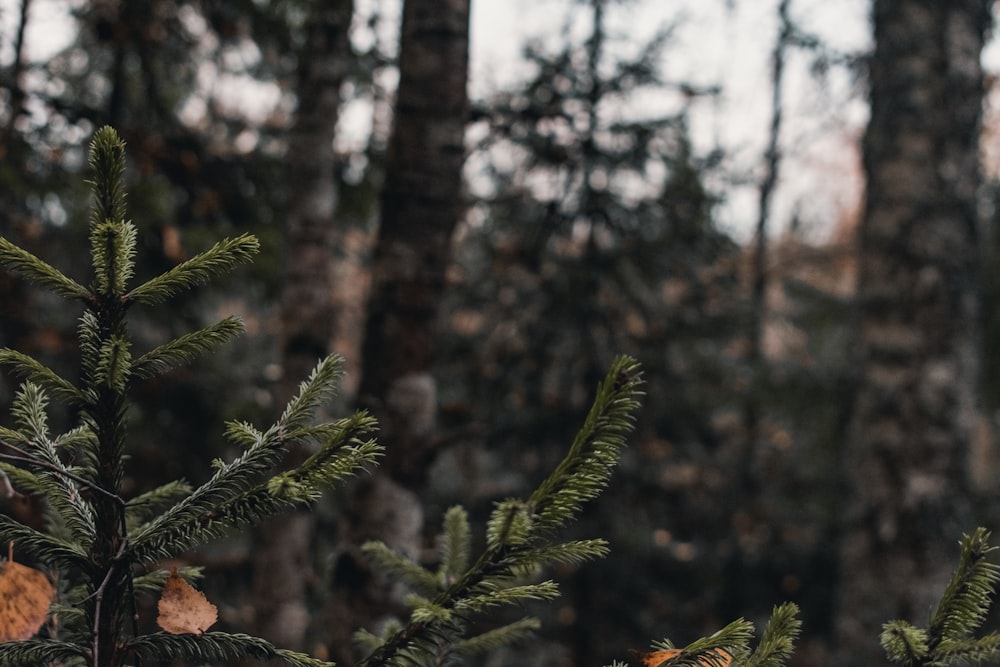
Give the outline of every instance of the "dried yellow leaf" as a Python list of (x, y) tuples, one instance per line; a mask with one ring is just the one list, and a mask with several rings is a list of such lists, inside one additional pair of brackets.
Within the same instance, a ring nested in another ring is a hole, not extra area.
[(13, 543), (10, 544), (9, 560), (0, 564), (0, 641), (23, 640), (28, 639), (37, 633), (46, 620), (49, 607), (55, 596), (55, 590), (44, 573), (13, 561)]
[(157, 625), (170, 634), (183, 634), (188, 633), (200, 635), (217, 621), (218, 615), (216, 606), (208, 601), (204, 594), (194, 588), (178, 575), (177, 569), (173, 568), (172, 573), (165, 583), (158, 606)]

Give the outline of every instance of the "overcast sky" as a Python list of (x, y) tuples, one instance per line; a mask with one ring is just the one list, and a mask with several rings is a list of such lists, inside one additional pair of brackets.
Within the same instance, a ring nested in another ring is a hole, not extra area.
[[(666, 50), (663, 65), (668, 80), (722, 86), (722, 95), (698, 106), (691, 122), (697, 143), (702, 150), (721, 147), (730, 155), (729, 168), (750, 178), (748, 184), (727, 190), (727, 203), (719, 212), (722, 223), (741, 239), (747, 239), (757, 217), (757, 192), (754, 181), (759, 175), (771, 112), (770, 62), (778, 27), (777, 0), (633, 0), (608, 10), (610, 23), (620, 33), (640, 41), (668, 23), (677, 22), (676, 41)], [(822, 239), (857, 205), (859, 193), (856, 140), (867, 118), (861, 89), (846, 71), (833, 69), (821, 85), (809, 74), (810, 55), (793, 51), (786, 67), (786, 121), (782, 137), (785, 160), (774, 212), (775, 230), (785, 227), (795, 212), (811, 236)], [(477, 94), (516, 82), (519, 51), (526, 38), (552, 34), (570, 10), (579, 13), (585, 31), (586, 8), (569, 0), (473, 0), (472, 33), (472, 93)], [(869, 0), (793, 0), (792, 17), (804, 30), (816, 33), (833, 48), (848, 54), (870, 48)]]

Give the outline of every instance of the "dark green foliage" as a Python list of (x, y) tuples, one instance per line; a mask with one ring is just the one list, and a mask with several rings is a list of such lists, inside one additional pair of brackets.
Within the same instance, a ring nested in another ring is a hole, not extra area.
[[(701, 638), (685, 646), (679, 654), (660, 663), (672, 667), (727, 667), (728, 663), (724, 656), (730, 656), (732, 667), (782, 667), (791, 655), (794, 643), (800, 632), (801, 622), (798, 618), (798, 607), (792, 603), (785, 603), (774, 608), (756, 649), (751, 651), (750, 643), (754, 636), (754, 627), (752, 623), (743, 619), (738, 619), (708, 637)], [(653, 644), (653, 651), (676, 648), (670, 640), (664, 640)], [(611, 667), (623, 667), (623, 663), (615, 662)]]
[[(135, 596), (158, 592), (167, 574), (155, 567), (159, 560), (177, 558), (201, 543), (316, 499), (325, 488), (376, 462), (381, 450), (373, 439), (375, 420), (362, 413), (330, 423), (315, 423), (314, 414), (332, 394), (340, 378), (340, 361), (336, 356), (322, 360), (275, 424), (262, 430), (245, 423), (229, 423), (226, 434), (242, 453), (230, 462), (217, 461), (215, 475), (196, 489), (180, 479), (127, 500), (122, 495), (124, 460), (129, 454), (127, 407), (134, 381), (153, 378), (216, 348), (243, 332), (242, 323), (233, 317), (179, 337), (141, 355), (133, 355), (126, 315), (134, 304), (157, 304), (249, 260), (258, 251), (257, 239), (245, 235), (226, 240), (170, 270), (134, 287), (130, 285), (135, 266), (137, 228), (125, 219), (124, 144), (109, 127), (95, 133), (91, 156), (94, 202), (89, 229), (93, 279), (86, 289), (33, 255), (0, 238), (0, 262), (43, 287), (82, 303), (79, 328), (80, 376), (78, 383), (13, 350), (0, 350), (0, 362), (26, 379), (12, 404), (13, 428), (0, 427), (0, 467), (15, 490), (38, 497), (45, 504), (46, 530), (42, 532), (5, 516), (0, 517), (0, 542), (14, 542), (16, 553), (60, 572), (59, 636), (67, 641), (32, 640), (0, 644), (0, 664), (86, 664), (103, 667), (120, 667), (137, 657), (154, 660), (186, 658), (194, 662), (234, 660), (252, 657), (311, 667), (327, 663), (276, 648), (258, 638), (214, 631), (199, 635), (141, 634), (134, 625)], [(48, 395), (79, 409), (79, 425), (61, 435), (51, 434), (47, 418)], [(275, 472), (289, 447), (308, 442), (313, 453), (300, 467)], [(181, 567), (181, 575), (192, 577), (198, 570)]]
[(638, 407), (642, 381), (637, 362), (626, 356), (618, 357), (598, 389), (593, 406), (565, 458), (527, 499), (508, 499), (497, 503), (486, 527), (486, 549), (472, 562), (471, 531), (465, 510), (454, 506), (445, 515), (440, 543), (438, 568), (430, 570), (376, 541), (365, 545), (368, 555), (385, 571), (408, 585), (414, 593), (407, 600), (413, 611), (406, 624), (380, 638), (366, 632), (358, 637), (374, 651), (362, 665), (437, 665), (449, 655), (479, 653), (521, 638), (537, 628), (538, 621), (527, 618), (482, 634), (467, 637), (469, 621), (498, 607), (557, 597), (560, 591), (553, 581), (532, 579), (542, 567), (558, 563), (577, 563), (607, 555), (605, 540), (552, 541), (553, 532), (578, 517), (584, 503), (600, 494), (617, 463)]
[[(82, 305), (79, 323), (80, 380), (66, 378), (31, 357), (12, 350), (0, 350), (0, 361), (25, 379), (12, 404), (13, 428), (0, 427), (0, 471), (13, 489), (38, 498), (46, 506), (44, 531), (0, 515), (0, 542), (13, 542), (18, 554), (59, 572), (60, 593), (51, 610), (59, 614), (59, 641), (42, 639), (0, 643), (0, 664), (86, 664), (95, 667), (118, 667), (136, 660), (186, 659), (198, 663), (254, 658), (307, 667), (329, 664), (246, 635), (215, 631), (198, 634), (143, 633), (136, 622), (136, 596), (157, 594), (168, 575), (157, 563), (178, 558), (207, 541), (317, 499), (325, 488), (377, 462), (382, 450), (374, 441), (375, 421), (365, 413), (318, 424), (314, 415), (330, 398), (341, 377), (341, 360), (334, 356), (321, 360), (273, 425), (263, 429), (242, 421), (229, 421), (224, 436), (240, 453), (230, 461), (213, 461), (214, 474), (198, 487), (178, 479), (125, 499), (123, 465), (131, 450), (126, 416), (134, 383), (149, 380), (214, 350), (243, 331), (242, 322), (232, 317), (180, 336), (143, 353), (134, 355), (127, 315), (137, 304), (157, 305), (249, 260), (259, 248), (255, 238), (245, 235), (226, 240), (161, 274), (134, 286), (138, 230), (124, 218), (124, 144), (110, 127), (97, 131), (92, 146), (94, 208), (90, 220), (91, 283), (85, 288), (38, 258), (3, 240), (0, 260), (25, 277)], [(584, 504), (603, 491), (633, 424), (642, 382), (636, 361), (620, 356), (600, 386), (593, 407), (564, 460), (528, 498), (499, 501), (486, 527), (485, 550), (473, 558), (470, 525), (464, 510), (455, 507), (445, 516), (440, 567), (432, 572), (374, 543), (366, 548), (382, 568), (413, 586), (409, 624), (381, 639), (363, 631), (358, 636), (374, 650), (364, 664), (425, 664), (443, 655), (460, 656), (483, 652), (526, 636), (539, 626), (530, 618), (467, 637), (468, 620), (500, 606), (554, 598), (560, 593), (554, 582), (533, 580), (539, 568), (556, 563), (577, 563), (607, 554), (604, 540), (551, 541), (553, 532), (578, 516)], [(63, 434), (51, 434), (47, 411), (50, 396), (78, 410), (78, 424)], [(292, 447), (312, 452), (299, 466), (278, 470)], [(179, 573), (190, 580), (202, 576), (198, 568), (180, 567)]]
[(962, 540), (959, 564), (926, 630), (902, 620), (894, 620), (885, 624), (881, 637), (882, 645), (891, 661), (905, 665), (939, 665), (979, 663), (996, 660), (1000, 655), (1000, 634), (994, 632), (978, 638), (970, 636), (985, 622), (1000, 575), (1000, 567), (985, 558), (997, 548), (989, 546), (990, 531), (979, 528)]

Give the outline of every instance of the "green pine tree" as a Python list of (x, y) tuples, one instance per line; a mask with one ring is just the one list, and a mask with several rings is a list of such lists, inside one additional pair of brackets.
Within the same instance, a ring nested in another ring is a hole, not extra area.
[[(232, 461), (216, 461), (214, 475), (197, 489), (179, 480), (134, 498), (123, 498), (124, 463), (128, 452), (127, 394), (135, 382), (149, 379), (211, 351), (243, 331), (242, 321), (232, 317), (136, 355), (128, 331), (128, 314), (133, 306), (161, 303), (249, 260), (259, 250), (256, 238), (245, 235), (229, 239), (142, 284), (132, 286), (137, 230), (126, 218), (123, 180), (126, 148), (112, 128), (102, 128), (93, 139), (91, 157), (94, 202), (90, 223), (91, 283), (85, 287), (34, 255), (0, 237), (0, 264), (82, 306), (78, 334), (80, 357), (80, 381), (68, 380), (21, 352), (0, 349), (0, 362), (24, 379), (12, 406), (15, 428), (0, 428), (0, 468), (14, 489), (42, 498), (47, 508), (48, 531), (39, 531), (0, 515), (0, 542), (58, 574), (58, 637), (0, 643), (0, 665), (62, 664), (119, 667), (140, 660), (186, 659), (194, 663), (221, 662), (256, 657), (302, 667), (331, 664), (276, 647), (257, 637), (212, 631), (201, 634), (140, 633), (135, 622), (135, 596), (160, 589), (167, 574), (157, 566), (231, 530), (248, 526), (290, 508), (314, 501), (326, 488), (376, 462), (381, 450), (374, 440), (375, 421), (363, 412), (334, 422), (316, 423), (312, 415), (337, 387), (342, 362), (334, 356), (321, 360), (276, 422), (263, 430), (242, 422), (229, 422), (224, 435), (242, 452)], [(45, 412), (51, 398), (72, 406), (79, 416), (79, 425), (65, 433), (51, 434)], [(315, 453), (296, 468), (275, 472), (289, 446), (309, 441)]]
[[(10, 349), (0, 350), (0, 362), (23, 379), (12, 406), (13, 428), (0, 427), (0, 489), (34, 496), (45, 504), (47, 525), (40, 531), (0, 514), (0, 543), (57, 575), (58, 593), (49, 613), (59, 618), (45, 637), (0, 642), (0, 665), (84, 665), (100, 667), (182, 660), (195, 664), (227, 664), (251, 657), (301, 667), (333, 664), (275, 646), (257, 637), (220, 631), (142, 632), (137, 621), (137, 597), (160, 594), (170, 574), (158, 566), (224, 534), (316, 500), (325, 489), (377, 462), (381, 449), (374, 440), (375, 421), (364, 412), (332, 422), (317, 422), (313, 415), (336, 388), (342, 363), (336, 356), (322, 359), (274, 424), (262, 429), (238, 420), (226, 424), (225, 437), (242, 452), (231, 461), (216, 460), (212, 477), (196, 489), (181, 479), (129, 499), (123, 496), (124, 462), (129, 454), (128, 409), (132, 386), (207, 354), (243, 331), (242, 321), (231, 317), (140, 354), (132, 349), (127, 316), (134, 305), (156, 306), (250, 259), (258, 250), (257, 240), (248, 234), (228, 239), (147, 282), (132, 285), (137, 228), (126, 219), (124, 185), (125, 146), (112, 128), (101, 128), (93, 138), (91, 156), (94, 202), (90, 225), (91, 283), (85, 286), (0, 236), (0, 264), (79, 305), (80, 380), (67, 379), (29, 356)], [(439, 566), (431, 571), (375, 543), (365, 547), (373, 560), (413, 586), (411, 618), (380, 637), (363, 630), (357, 636), (371, 647), (365, 666), (441, 664), (445, 658), (486, 651), (529, 634), (539, 623), (530, 618), (469, 637), (467, 621), (500, 605), (555, 598), (559, 591), (552, 581), (537, 581), (539, 569), (549, 564), (581, 562), (607, 553), (604, 540), (557, 541), (556, 532), (604, 489), (634, 422), (642, 381), (636, 360), (619, 356), (600, 386), (593, 406), (566, 457), (528, 498), (499, 501), (485, 529), (485, 547), (479, 555), (472, 554), (469, 521), (461, 507), (445, 514)], [(52, 434), (46, 416), (50, 399), (69, 405), (78, 417), (78, 425), (64, 433)], [(306, 442), (315, 453), (292, 470), (279, 467), (288, 448)], [(180, 575), (195, 581), (198, 568), (181, 568)]]

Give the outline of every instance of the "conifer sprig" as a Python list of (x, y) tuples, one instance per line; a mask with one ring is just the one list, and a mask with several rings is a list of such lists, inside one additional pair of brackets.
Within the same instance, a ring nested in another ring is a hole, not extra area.
[[(670, 661), (671, 667), (715, 667), (722, 656), (716, 651), (721, 650), (732, 656), (734, 662), (741, 663), (750, 653), (750, 643), (754, 635), (754, 624), (741, 618), (734, 621), (709, 636), (698, 639), (684, 647), (681, 654)], [(665, 649), (674, 648), (673, 643), (668, 640), (654, 643), (655, 649)]]
[(557, 528), (576, 516), (584, 503), (594, 498), (603, 491), (617, 462), (626, 437), (631, 432), (639, 405), (642, 381), (638, 362), (631, 357), (622, 356), (615, 360), (608, 374), (599, 387), (593, 404), (567, 455), (552, 473), (543, 481), (529, 498), (528, 503), (532, 510), (533, 531)]
[(799, 608), (793, 603), (784, 603), (773, 608), (771, 616), (762, 634), (757, 648), (747, 661), (745, 667), (782, 667), (792, 655), (794, 648), (794, 644), (801, 631), (802, 621), (798, 618)]
[(250, 261), (259, 250), (259, 241), (253, 235), (246, 234), (231, 238), (224, 239), (205, 252), (201, 253), (140, 285), (127, 294), (126, 299), (131, 302), (158, 304), (186, 290), (208, 282), (212, 277), (229, 271), (239, 265)]
[(222, 663), (249, 658), (268, 661), (288, 667), (335, 667), (333, 663), (313, 658), (301, 653), (277, 648), (263, 639), (246, 634), (209, 631), (200, 635), (186, 634), (171, 634), (160, 632), (141, 636), (130, 642), (129, 646), (141, 659), (159, 662), (170, 661), (180, 654), (197, 663)]
[(57, 269), (26, 250), (15, 245), (5, 238), (0, 237), (0, 264), (5, 267), (44, 288), (48, 289), (65, 298), (77, 300), (83, 300), (89, 297), (89, 292), (86, 288), (70, 278)]
[(979, 528), (960, 542), (961, 553), (958, 566), (929, 624), (929, 648), (933, 648), (943, 641), (961, 639), (966, 637), (981, 626), (989, 611), (995, 587), (1000, 578), (1000, 567), (986, 558), (998, 548), (989, 545), (990, 531)]
[(0, 645), (0, 666), (7, 667), (23, 667), (27, 665), (64, 665), (68, 667), (73, 667), (85, 664), (86, 652), (77, 644), (71, 642), (46, 639), (30, 639), (28, 640), (6, 642)]
[[(754, 637), (754, 627), (752, 623), (743, 619), (738, 619), (709, 636), (698, 639), (678, 650), (669, 639), (653, 642), (653, 653), (634, 652), (644, 663), (659, 667), (782, 667), (791, 655), (801, 628), (801, 622), (798, 618), (799, 609), (794, 603), (784, 603), (773, 608), (771, 616), (755, 649), (751, 651), (750, 645)], [(616, 661), (609, 667), (629, 667), (626, 663)], [(660, 657), (659, 651), (668, 651), (656, 665), (654, 660)]]
[(525, 636), (538, 622), (528, 618), (485, 635), (466, 637), (468, 620), (498, 605), (520, 604), (534, 600), (550, 600), (560, 593), (554, 581), (525, 582), (539, 567), (554, 563), (581, 563), (607, 554), (607, 544), (602, 540), (580, 540), (561, 543), (551, 538), (554, 531), (576, 517), (585, 502), (597, 496), (606, 485), (633, 424), (642, 382), (637, 361), (624, 355), (616, 360), (600, 385), (592, 408), (563, 461), (528, 499), (511, 498), (498, 502), (486, 525), (486, 548), (472, 563), (470, 530), (466, 513), (460, 508), (451, 508), (444, 517), (438, 570), (430, 570), (380, 543), (367, 543), (363, 549), (380, 567), (416, 591), (407, 601), (413, 608), (408, 624), (377, 640), (371, 632), (357, 635), (375, 646), (371, 654), (360, 664), (364, 667), (401, 664), (439, 664), (445, 654), (467, 648), (491, 646), (495, 642)]
[(104, 126), (95, 132), (92, 140), (89, 163), (94, 178), (87, 182), (92, 186), (93, 202), (90, 215), (90, 225), (92, 229), (105, 222), (124, 222), (126, 213), (124, 184), (126, 148), (125, 143), (114, 129), (108, 126)]
[(211, 352), (245, 332), (245, 325), (239, 317), (229, 317), (194, 332), (183, 335), (155, 348), (136, 359), (132, 367), (132, 375), (140, 379), (148, 379), (193, 361), (200, 356)]
[[(374, 463), (382, 451), (372, 438), (375, 420), (363, 412), (331, 424), (305, 429), (305, 423), (326, 396), (331, 394), (340, 377), (341, 358), (333, 355), (320, 362), (278, 421), (264, 432), (247, 424), (230, 421), (225, 434), (245, 451), (229, 463), (218, 461), (212, 477), (162, 514), (135, 529), (130, 536), (130, 555), (139, 562), (150, 562), (174, 556), (235, 529), (252, 525), (269, 516), (298, 504), (311, 502), (332, 485)], [(308, 440), (318, 434), (325, 436), (319, 450), (293, 470), (274, 475), (274, 468), (294, 443)]]
[(4, 347), (0, 352), (0, 364), (11, 368), (15, 375), (39, 385), (51, 393), (54, 399), (76, 406), (83, 402), (83, 395), (76, 386), (33, 358), (20, 352)]
[[(323, 358), (276, 423), (263, 431), (241, 421), (228, 424), (225, 435), (241, 449), (233, 461), (217, 463), (214, 476), (196, 488), (179, 479), (127, 500), (123, 498), (124, 461), (129, 452), (127, 421), (129, 392), (136, 381), (148, 379), (212, 351), (244, 330), (241, 321), (232, 317), (167, 342), (144, 354), (134, 355), (126, 316), (132, 303), (157, 304), (253, 257), (259, 242), (249, 234), (227, 240), (129, 291), (134, 268), (139, 229), (125, 218), (125, 145), (111, 128), (103, 128), (95, 134), (91, 152), (93, 203), (90, 219), (91, 285), (85, 288), (36, 257), (0, 238), (0, 262), (59, 294), (82, 302), (83, 311), (77, 329), (80, 369), (78, 386), (32, 358), (14, 350), (0, 350), (0, 362), (25, 379), (13, 405), (14, 428), (0, 427), (0, 494), (29, 493), (43, 500), (48, 524), (42, 531), (0, 514), (0, 543), (16, 545), (16, 553), (58, 572), (60, 594), (50, 610), (59, 615), (59, 636), (64, 639), (0, 642), (0, 665), (53, 664), (122, 667), (144, 658), (151, 661), (228, 662), (257, 658), (292, 667), (330, 667), (331, 663), (275, 647), (258, 637), (205, 631), (182, 618), (169, 621), (171, 628), (190, 627), (197, 632), (140, 634), (134, 595), (159, 591), (169, 577), (163, 569), (137, 574), (135, 565), (155, 566), (157, 559), (182, 556), (184, 551), (239, 527), (249, 526), (289, 508), (314, 501), (323, 490), (376, 462), (382, 450), (374, 441), (375, 421), (364, 412), (330, 423), (318, 422), (316, 412), (334, 391), (341, 375), (338, 357)], [(78, 409), (80, 425), (59, 436), (50, 435), (46, 409), (50, 398)], [(303, 464), (278, 472), (276, 466), (290, 447), (304, 444), (314, 449)], [(196, 577), (197, 569), (180, 567), (184, 577)]]
[(990, 532), (981, 527), (961, 540), (959, 563), (926, 630), (903, 620), (894, 620), (885, 624), (881, 636), (881, 643), (890, 661), (899, 664), (920, 666), (980, 663), (1000, 659), (1000, 635), (994, 632), (978, 638), (970, 637), (985, 622), (1000, 576), (1000, 567), (987, 559), (996, 548), (989, 545)]

